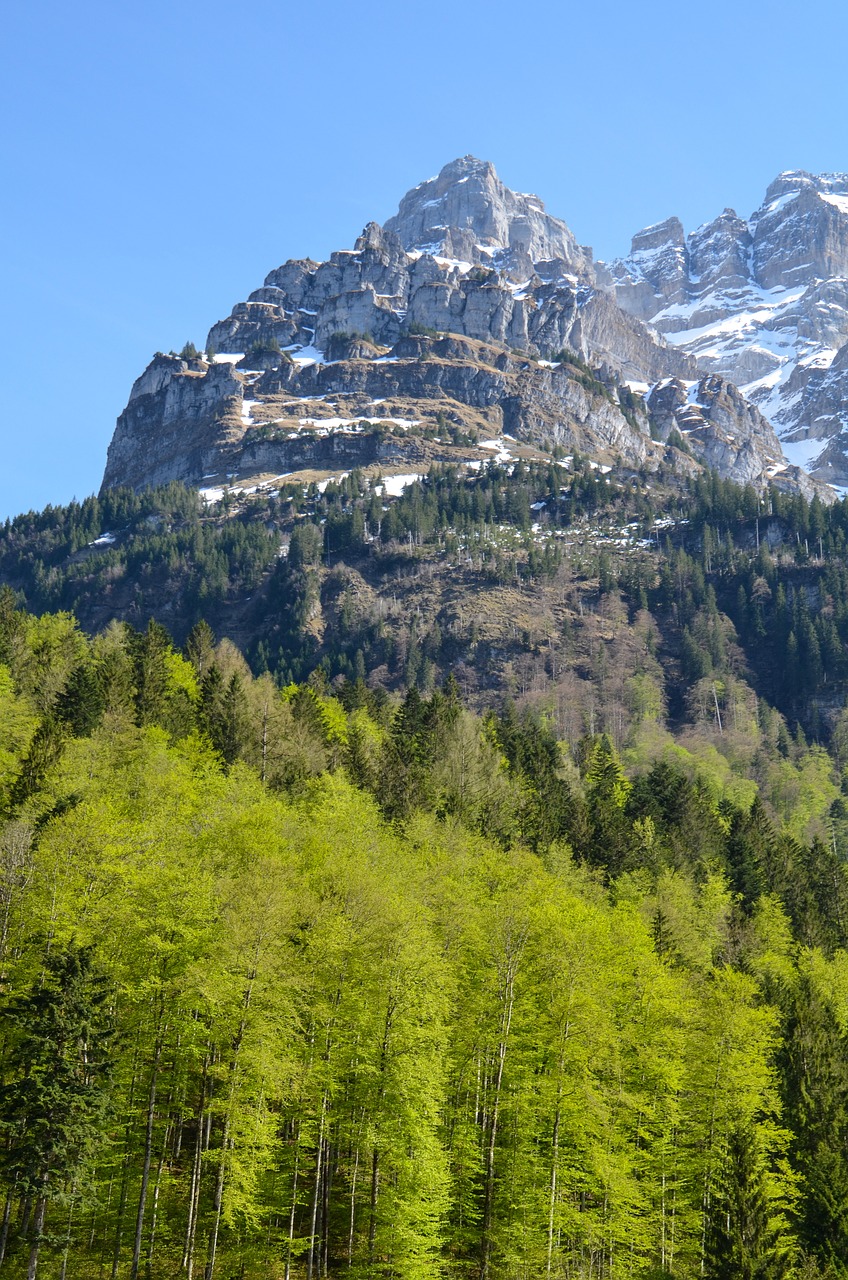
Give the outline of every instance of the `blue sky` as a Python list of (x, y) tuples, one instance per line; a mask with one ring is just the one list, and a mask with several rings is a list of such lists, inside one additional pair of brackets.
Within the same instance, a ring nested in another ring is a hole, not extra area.
[(148, 0), (138, 4), (7, 0), (0, 57), (0, 95), (4, 124), (0, 148), (0, 262), (3, 268), (0, 518), (97, 490), (115, 418), (153, 351), (197, 342), (280, 261), (350, 246), (366, 220), (388, 218), (403, 193), (454, 157), (469, 152), (492, 160), (508, 185), (538, 194), (602, 258), (625, 252), (633, 231), (676, 212), (688, 230), (730, 205), (747, 216), (780, 169), (848, 170), (843, 66), (848, 17), (840, 2), (710, 4), (648, 3), (469, 0), (457, 5), (415, 7), (375, 0), (366, 4), (218, 3), (191, 6)]

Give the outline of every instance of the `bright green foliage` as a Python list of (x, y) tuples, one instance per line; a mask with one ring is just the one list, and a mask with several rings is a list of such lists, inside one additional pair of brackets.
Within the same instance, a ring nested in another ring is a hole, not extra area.
[(268, 674), (254, 680), (235, 647), (196, 627), (182, 657), (161, 630), (114, 627), (88, 643), (68, 619), (35, 622), (0, 604), (9, 667), (0, 668), (0, 976), (4, 1035), (0, 1048), (0, 1256), (9, 1275), (239, 1277), (533, 1280), (789, 1276), (795, 1264), (843, 1275), (847, 1266), (848, 962), (843, 942), (845, 872), (836, 841), (787, 831), (764, 799), (741, 807), (697, 769), (697, 739), (674, 753), (660, 734), (646, 763), (626, 770), (609, 737), (559, 744), (545, 720), (510, 706), (481, 720), (463, 707), (454, 680), (425, 698), (415, 685), (395, 703), (354, 680), (334, 695), (322, 677), (280, 691)]

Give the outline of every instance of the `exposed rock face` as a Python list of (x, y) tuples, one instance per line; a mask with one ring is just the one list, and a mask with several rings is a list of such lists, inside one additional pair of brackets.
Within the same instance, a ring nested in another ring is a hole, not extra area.
[[(848, 175), (786, 171), (771, 184), (761, 207), (746, 222), (731, 209), (684, 238), (677, 218), (635, 236), (630, 256), (599, 270), (599, 279), (613, 289), (620, 307), (659, 329), (674, 346), (692, 355), (700, 367), (732, 379), (775, 425), (788, 455), (827, 481), (848, 485), (848, 443), (842, 411), (844, 385), (839, 364), (833, 377), (826, 376), (848, 339)], [(816, 448), (802, 442), (820, 440)]]
[(183, 361), (175, 361), (168, 377), (160, 356), (156, 358), (134, 386), (130, 402), (119, 418), (108, 452), (103, 488), (121, 484), (138, 488), (177, 479), (189, 484), (198, 483), (204, 473), (205, 460), (209, 454), (240, 438), (243, 430), (241, 419), (243, 384), (229, 363), (203, 367), (203, 372), (188, 370)]
[(722, 475), (731, 475), (739, 483), (751, 483), (760, 488), (765, 479), (777, 488), (800, 492), (810, 499), (816, 491), (822, 496), (822, 488), (799, 468), (787, 464), (773, 428), (758, 410), (745, 399), (734, 385), (716, 375), (707, 375), (695, 382), (688, 383), (678, 379), (668, 379), (655, 385), (646, 400), (654, 435), (665, 441), (675, 429), (686, 446), (702, 461)]
[(466, 210), (457, 217), (479, 219), (461, 234), (476, 237), (478, 250), (463, 261), (416, 248), (406, 251), (391, 224), (415, 226), (414, 211), (427, 214), (426, 183), (403, 200), (408, 215), (391, 220), (384, 229), (370, 222), (351, 251), (335, 252), (327, 263), (290, 262), (270, 273), (263, 286), (209, 331), (206, 350), (241, 354), (263, 344), (313, 347), (325, 353), (342, 334), (389, 346), (411, 329), (456, 333), (486, 342), (493, 341), (548, 357), (566, 347), (626, 378), (650, 382), (667, 375), (695, 376), (696, 364), (636, 319), (620, 310), (609, 292), (591, 287), (584, 254), (563, 223), (530, 209), (538, 224), (527, 242), (534, 252), (559, 253), (557, 257), (520, 258), (520, 282), (513, 281), (509, 264), (518, 261), (517, 250), (479, 250), (485, 236), (495, 242), (494, 228), (506, 244), (526, 222), (511, 210), (533, 204), (535, 197), (514, 195), (500, 183), (490, 165), (467, 158), (443, 169), (438, 184), (451, 172), (460, 175), (445, 193), (446, 205)]
[(396, 234), (407, 250), (437, 255), (465, 262), (500, 266), (521, 279), (531, 272), (533, 263), (552, 258), (563, 260), (568, 271), (584, 281), (594, 279), (592, 249), (578, 245), (566, 224), (547, 214), (538, 196), (515, 193), (502, 184), (491, 163), (467, 156), (447, 164), (440, 173), (407, 193), (400, 204), (398, 213), (386, 223), (386, 230)]
[[(127, 483), (137, 488), (173, 478), (199, 484), (203, 478), (258, 465), (259, 457), (282, 472), (314, 455), (314, 466), (331, 451), (322, 428), (311, 447), (290, 437), (315, 422), (305, 403), (312, 397), (345, 399), (373, 426), (386, 411), (372, 407), (392, 400), (397, 419), (441, 419), (447, 405), (457, 423), (469, 428), (491, 423), (527, 443), (652, 465), (666, 452), (651, 441), (645, 414), (617, 404), (617, 388), (628, 382), (643, 392), (660, 381), (664, 389), (650, 398), (655, 418), (687, 431), (691, 452), (729, 476), (762, 484), (787, 466), (770, 427), (725, 379), (702, 382), (703, 369), (679, 339), (676, 316), (724, 314), (722, 299), (738, 296), (744, 285), (754, 233), (731, 211), (687, 239), (675, 218), (635, 236), (630, 260), (594, 271), (590, 250), (579, 246), (565, 224), (547, 214), (538, 198), (509, 191), (489, 163), (465, 156), (403, 198), (398, 214), (383, 227), (369, 222), (353, 249), (334, 253), (327, 262), (288, 261), (208, 333), (207, 361), (158, 356), (136, 382), (110, 447), (103, 486)], [(691, 409), (690, 385), (700, 382), (698, 431), (679, 424), (681, 406), (669, 400), (669, 379), (677, 380)], [(557, 359), (560, 352), (574, 352), (596, 371), (600, 381)], [(822, 295), (810, 325), (825, 333), (831, 300)], [(365, 433), (338, 411), (336, 429), (344, 435)], [(646, 319), (667, 329), (669, 342)]]
[[(658, 452), (650, 437), (646, 417), (627, 420), (611, 392), (568, 365), (549, 366), (511, 353), (506, 347), (449, 335), (404, 337), (383, 357), (366, 345), (364, 359), (356, 341), (333, 362), (280, 360), (275, 369), (246, 371), (231, 363), (208, 366), (202, 375), (176, 368), (157, 390), (136, 396), (121, 416), (111, 447), (103, 487), (123, 482), (138, 487), (175, 478), (198, 485), (206, 478), (262, 469), (280, 473), (305, 468), (330, 469), (397, 460), (415, 462), (422, 458), (422, 436), (432, 437), (442, 421), (497, 437), (502, 431), (525, 443), (549, 448), (559, 445), (611, 461), (617, 456), (636, 466)], [(431, 448), (427, 456), (453, 458), (453, 452)], [(151, 367), (148, 383), (159, 374)], [(473, 457), (492, 457), (472, 450)]]
[(686, 301), (688, 281), (688, 257), (683, 226), (677, 217), (673, 217), (663, 222), (646, 228), (632, 237), (630, 257), (626, 260), (626, 266), (619, 262), (612, 263), (609, 270), (602, 265), (598, 272), (599, 283), (621, 292), (620, 304), (626, 312), (649, 323), (659, 309), (657, 303), (660, 298), (666, 306)]

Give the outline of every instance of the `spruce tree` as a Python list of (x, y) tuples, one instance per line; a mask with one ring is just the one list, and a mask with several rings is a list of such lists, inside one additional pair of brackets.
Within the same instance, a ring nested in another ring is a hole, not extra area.
[(766, 1172), (753, 1126), (740, 1124), (733, 1127), (728, 1135), (724, 1159), (713, 1195), (706, 1238), (705, 1273), (709, 1280), (781, 1280), (789, 1271), (790, 1261), (786, 1244), (769, 1198)]
[(9, 1000), (2, 1012), (3, 1033), (9, 1040), (6, 1081), (0, 1088), (0, 1133), (4, 1139), (0, 1157), (0, 1174), (25, 1206), (21, 1230), (28, 1252), (27, 1279), (35, 1280), (48, 1205), (53, 1199), (68, 1191), (90, 1152), (103, 1122), (110, 1077), (110, 1029), (106, 1006), (107, 990), (104, 979), (95, 968), (91, 951), (72, 944), (45, 957), (43, 980), (36, 979), (29, 991)]
[(805, 1195), (800, 1214), (800, 1235), (806, 1246), (824, 1264), (832, 1264), (841, 1275), (848, 1269), (848, 1159), (845, 1154), (848, 1141), (848, 1061), (845, 1039), (829, 1001), (811, 978), (803, 975), (790, 995), (779, 1060), (785, 1113), (795, 1131), (790, 1154), (804, 1178)]

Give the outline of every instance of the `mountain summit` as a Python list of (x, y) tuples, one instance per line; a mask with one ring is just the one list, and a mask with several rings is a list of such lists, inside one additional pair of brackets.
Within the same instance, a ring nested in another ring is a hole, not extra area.
[(798, 169), (782, 172), (768, 188), (762, 205), (746, 220), (730, 209), (686, 236), (676, 217), (635, 235), (629, 256), (598, 269), (599, 283), (614, 290), (617, 303), (627, 312), (661, 331), (672, 345), (691, 354), (702, 368), (732, 380), (775, 426), (788, 456), (820, 477), (843, 486), (848, 485), (848, 377), (848, 175), (836, 173), (814, 175)]
[(546, 213), (542, 201), (535, 195), (516, 193), (504, 185), (490, 162), (467, 156), (448, 163), (438, 174), (407, 193), (400, 202), (398, 213), (386, 222), (385, 230), (397, 235), (406, 251), (438, 255), (459, 261), (499, 267), (526, 276), (538, 261), (562, 260), (574, 274), (589, 281), (594, 279), (592, 249), (578, 245), (567, 224)]

